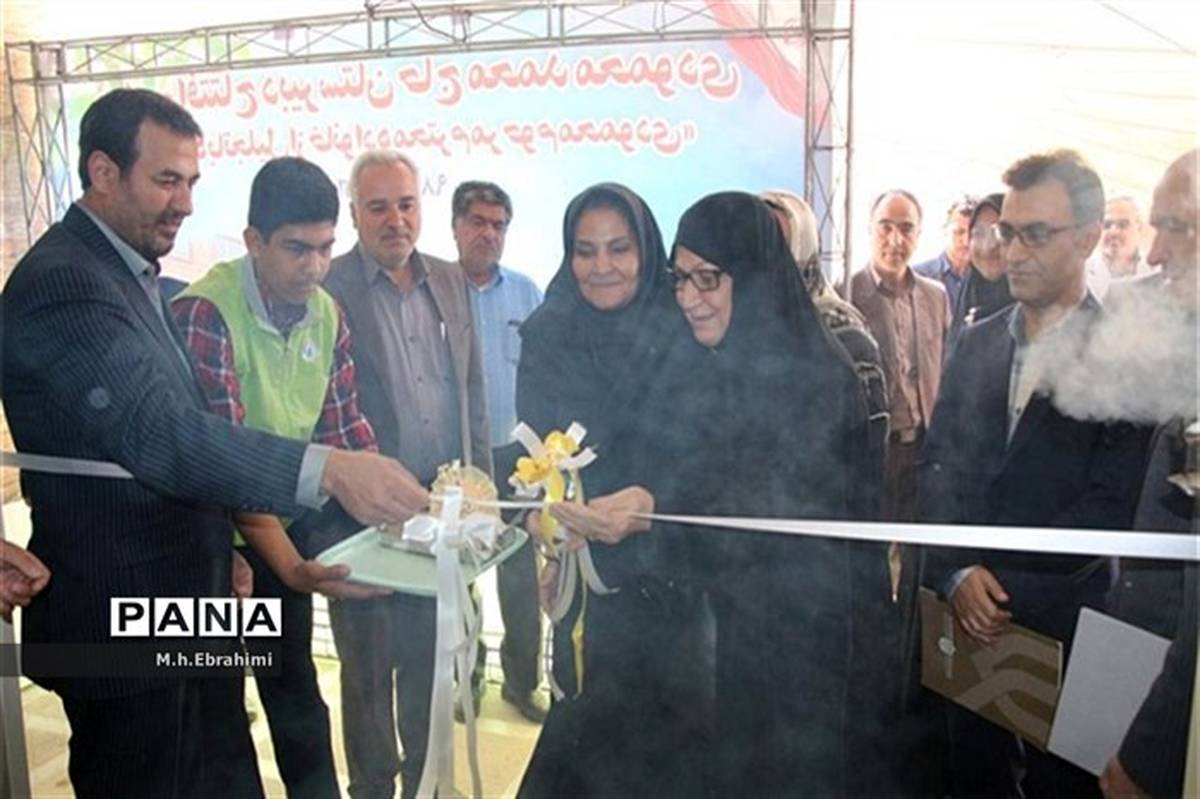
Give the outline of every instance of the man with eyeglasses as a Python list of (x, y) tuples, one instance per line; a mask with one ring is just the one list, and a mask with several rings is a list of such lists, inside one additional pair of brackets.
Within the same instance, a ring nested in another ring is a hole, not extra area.
[[(542, 301), (542, 293), (529, 277), (499, 265), (513, 211), (510, 196), (496, 183), (470, 180), (459, 185), (452, 196), (452, 228), (480, 342), (493, 451), (511, 442), (517, 421), (515, 406), (516, 371), (520, 355), (519, 326)], [(541, 723), (548, 712), (537, 694), (541, 626), (537, 595), (536, 560), (531, 542), (497, 569), (497, 587), (505, 634), (500, 649), (505, 682), (500, 695), (530, 721)], [(481, 663), (487, 652), (481, 642), (479, 649)], [(482, 679), (482, 668), (477, 666), (476, 681)]]
[(913, 266), (914, 273), (941, 282), (946, 290), (952, 318), (956, 310), (958, 297), (966, 278), (967, 269), (970, 263), (969, 229), (971, 217), (978, 200), (970, 196), (964, 196), (951, 204), (947, 212), (944, 228), (946, 236), (946, 249), (935, 258)]
[[(1069, 418), (1054, 403), (1050, 363), (1080, 353), (1102, 310), (1085, 284), (1085, 261), (1100, 237), (1104, 198), (1100, 177), (1075, 151), (1061, 150), (1022, 158), (1003, 174), (1007, 189), (996, 231), (1002, 244), (1014, 307), (965, 330), (949, 362), (920, 465), (922, 517), (931, 522), (1039, 527), (1128, 528), (1133, 516), (1146, 436), (1131, 426)], [(1009, 622), (1018, 623), (1063, 642), (1067, 657), (1080, 607), (1102, 608), (1110, 580), (1109, 559), (967, 549), (930, 551), (925, 572), (930, 585), (948, 597), (961, 630), (981, 643), (994, 644)], [(955, 705), (950, 705), (953, 795), (981, 796), (1087, 796), (1096, 794), (1095, 778), (1065, 761), (1023, 745), (1014, 736)]]
[(1087, 276), (1088, 288), (1103, 302), (1113, 281), (1124, 281), (1145, 273), (1148, 269), (1139, 251), (1144, 229), (1143, 217), (1137, 202), (1129, 195), (1110, 198), (1106, 204), (1102, 225), (1103, 231), (1099, 247), (1087, 261)]

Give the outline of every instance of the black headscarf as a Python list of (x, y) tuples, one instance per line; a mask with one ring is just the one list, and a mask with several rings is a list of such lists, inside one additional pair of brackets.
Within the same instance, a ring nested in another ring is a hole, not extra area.
[(712, 454), (722, 462), (713, 466), (717, 474), (755, 475), (741, 492), (722, 492), (729, 502), (754, 506), (723, 509), (755, 514), (840, 518), (847, 514), (846, 443), (853, 427), (866, 423), (857, 382), (849, 357), (822, 324), (777, 223), (768, 206), (755, 195), (727, 191), (705, 197), (686, 211), (679, 224), (674, 249), (685, 247), (733, 277), (733, 307), (729, 328), (715, 350), (704, 354), (693, 372), (707, 382), (696, 402), (705, 410), (701, 414), (731, 437), (730, 446)]
[[(586, 345), (594, 367), (606, 373), (602, 379), (608, 384), (616, 374), (627, 373), (633, 346), (648, 339), (643, 335), (645, 317), (670, 298), (666, 253), (657, 222), (643, 200), (628, 188), (617, 183), (601, 183), (584, 190), (571, 201), (566, 210), (563, 223), (563, 257), (558, 270), (548, 286), (543, 304), (520, 329), (523, 339), (569, 328), (584, 332), (580, 342)], [(619, 212), (629, 226), (637, 243), (640, 257), (637, 289), (630, 301), (619, 309), (599, 310), (584, 298), (571, 267), (576, 228), (584, 212), (597, 208), (610, 208)]]
[[(994, 281), (987, 279), (972, 263), (960, 291), (948, 339), (947, 353), (952, 350), (968, 321), (974, 323), (1012, 304), (1014, 300), (1010, 292), (1006, 275)], [(976, 206), (971, 215), (970, 222), (970, 229), (974, 228), (977, 218), (984, 209), (990, 209), (1000, 214), (1004, 196), (1001, 192), (984, 197)]]
[[(693, 447), (688, 457), (678, 457), (680, 511), (699, 514), (796, 518), (844, 518), (849, 514), (851, 464), (865, 437), (866, 412), (850, 358), (823, 326), (771, 210), (753, 194), (719, 193), (698, 201), (680, 219), (673, 255), (683, 246), (732, 277), (732, 316), (725, 336), (713, 350), (694, 345), (693, 388), (679, 406), (681, 430), (690, 430)], [(689, 531), (687, 553), (694, 580), (710, 589), (717, 622), (717, 724), (722, 733), (720, 759), (749, 795), (844, 795), (844, 701), (850, 650), (850, 552), (845, 540), (698, 529)], [(798, 645), (803, 641), (821, 641), (819, 648)]]
[[(543, 436), (553, 429), (564, 430), (576, 420), (587, 428), (586, 442), (600, 457), (581, 474), (588, 499), (635, 483), (647, 484), (642, 437), (648, 423), (649, 388), (663, 367), (666, 345), (683, 337), (666, 332), (670, 327), (685, 331), (686, 325), (675, 310), (665, 250), (658, 224), (643, 200), (630, 189), (611, 182), (589, 187), (573, 199), (565, 212), (563, 226), (563, 255), (560, 267), (548, 286), (544, 302), (521, 327), (522, 353), (518, 369), (516, 405), (518, 417)], [(614, 310), (599, 310), (583, 297), (571, 266), (576, 230), (583, 213), (594, 208), (613, 208), (623, 216), (637, 242), (639, 254), (638, 287), (628, 303)], [(616, 547), (593, 547), (593, 554), (605, 580), (619, 580), (618, 572), (634, 566), (630, 558), (615, 552), (642, 548), (639, 535)], [(511, 446), (496, 455), (499, 475), (506, 478), (519, 451)]]

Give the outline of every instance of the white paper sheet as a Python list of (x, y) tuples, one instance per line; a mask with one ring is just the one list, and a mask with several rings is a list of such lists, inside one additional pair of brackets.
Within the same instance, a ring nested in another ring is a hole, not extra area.
[(1111, 756), (1117, 752), (1125, 734), (1161, 669), (1170, 642), (1166, 639), (1085, 607), (1081, 611), (1059, 702), (1048, 745), (1050, 751), (1098, 776)]

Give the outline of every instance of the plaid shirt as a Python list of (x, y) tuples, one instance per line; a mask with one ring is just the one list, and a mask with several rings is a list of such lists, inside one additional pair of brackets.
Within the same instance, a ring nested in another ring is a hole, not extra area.
[[(240, 387), (234, 364), (234, 352), (227, 327), (216, 305), (204, 298), (184, 297), (175, 300), (170, 308), (193, 360), (199, 383), (207, 399), (210, 411), (237, 424), (244, 424), (245, 410), (240, 400)], [(313, 442), (344, 449), (378, 451), (374, 431), (359, 409), (354, 364), (351, 356), (349, 330), (339, 308), (338, 329), (333, 366), (323, 406), (312, 437)], [(279, 311), (264, 296), (270, 316), (276, 320)]]

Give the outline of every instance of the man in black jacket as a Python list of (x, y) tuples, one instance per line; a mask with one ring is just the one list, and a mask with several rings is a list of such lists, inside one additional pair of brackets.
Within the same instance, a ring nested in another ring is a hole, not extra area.
[[(334, 450), (241, 428), (208, 415), (189, 360), (158, 292), (158, 258), (170, 251), (183, 220), (192, 212), (192, 192), (199, 175), (199, 127), (184, 109), (152, 91), (117, 89), (93, 103), (81, 122), (79, 171), (85, 193), (18, 263), (3, 292), (3, 402), (15, 444), (24, 452), (100, 463), (68, 475), (22, 472), (23, 493), (31, 505), (33, 531), (29, 548), (56, 576), (25, 612), (25, 652), (39, 644), (78, 645), (76, 662), (25, 663), (28, 676), (61, 696), (71, 729), (69, 774), (79, 797), (260, 796), (262, 792), (243, 708), (231, 680), (186, 677), (165, 668), (98, 672), (94, 654), (121, 648), (110, 636), (110, 603), (117, 597), (228, 597), (231, 590), (231, 509), (295, 515), (333, 495), (361, 522), (400, 522), (424, 505), (428, 495), (396, 461), (372, 454)], [(132, 474), (132, 479), (112, 478), (112, 462)]]
[[(1068, 418), (1054, 403), (1055, 364), (1068, 363), (1083, 347), (1102, 310), (1086, 288), (1084, 262), (1099, 238), (1104, 192), (1097, 174), (1073, 151), (1060, 151), (1017, 161), (1003, 176), (1008, 188), (998, 226), (1016, 306), (967, 330), (949, 362), (920, 464), (922, 518), (936, 522), (1047, 527), (1126, 528), (1131, 524), (1146, 437), (1136, 428)], [(925, 579), (948, 597), (962, 630), (979, 641), (990, 644), (1011, 620), (1070, 644), (1080, 606), (1102, 607), (1110, 577), (1107, 559), (965, 549), (930, 551)], [(1031, 750), (1021, 754), (1019, 743), (997, 727), (951, 707), (954, 793), (968, 795), (1012, 795), (1019, 780), (1026, 795), (1085, 795), (1096, 788), (1091, 776), (1058, 758)]]

